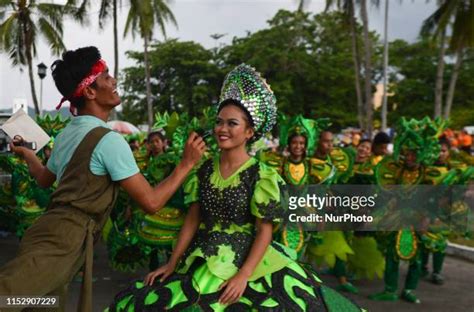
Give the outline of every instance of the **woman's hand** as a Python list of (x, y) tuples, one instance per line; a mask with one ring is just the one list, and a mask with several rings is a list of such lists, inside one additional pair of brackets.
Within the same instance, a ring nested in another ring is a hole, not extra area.
[(219, 288), (220, 290), (226, 288), (222, 294), (219, 299), (220, 304), (231, 304), (239, 301), (245, 290), (247, 286), (249, 275), (241, 271), (240, 271), (230, 279), (223, 283)]
[(154, 282), (157, 277), (160, 277), (160, 282), (162, 282), (173, 273), (176, 267), (176, 264), (172, 262), (168, 262), (168, 263), (162, 266), (156, 270), (151, 272), (146, 276), (144, 280), (144, 284), (149, 286), (153, 285)]

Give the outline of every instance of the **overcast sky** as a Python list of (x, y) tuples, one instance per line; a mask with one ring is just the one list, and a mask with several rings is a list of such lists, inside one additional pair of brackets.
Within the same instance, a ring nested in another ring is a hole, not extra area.
[[(206, 48), (215, 48), (216, 42), (209, 35), (217, 33), (226, 35), (218, 43), (230, 43), (234, 36), (240, 37), (246, 35), (247, 31), (254, 32), (267, 26), (266, 21), (272, 18), (279, 9), (295, 10), (298, 4), (296, 0), (175, 0), (170, 6), (178, 23), (178, 29), (171, 25), (167, 27), (168, 37), (199, 42)], [(435, 10), (435, 1), (418, 0), (404, 1), (401, 5), (399, 0), (389, 0), (390, 4), (389, 29), (389, 41), (399, 38), (411, 41), (416, 39), (422, 21)], [(102, 31), (97, 27), (98, 5), (90, 9), (90, 26), (82, 27), (68, 19), (64, 26), (64, 43), (68, 49), (75, 49), (83, 46), (94, 45), (99, 48), (105, 60), (113, 67), (113, 32), (111, 23)], [(0, 108), (12, 108), (13, 98), (26, 98), (29, 106), (33, 106), (32, 102), (28, 75), (26, 66), (22, 73), (18, 67), (13, 68), (10, 61), (5, 54), (0, 54)], [(61, 97), (55, 87), (48, 68), (48, 74), (43, 83), (43, 109), (54, 109)], [(38, 100), (40, 96), (40, 81), (36, 73), (36, 65), (42, 62), (49, 67), (57, 57), (51, 55), (48, 47), (40, 42), (38, 46), (38, 54), (34, 62), (34, 66)], [(131, 37), (121, 38), (119, 45), (120, 53), (120, 68), (132, 65), (126, 58), (124, 52), (128, 50), (142, 50), (142, 41), (137, 37), (134, 42)], [(369, 21), (371, 29), (383, 34), (384, 10), (383, 5), (379, 10), (373, 7), (369, 8)], [(305, 11), (316, 13), (321, 12), (324, 8), (325, 0), (311, 0)], [(124, 6), (120, 12), (119, 23), (119, 34), (122, 35), (128, 7)], [(154, 39), (162, 39), (157, 31)]]

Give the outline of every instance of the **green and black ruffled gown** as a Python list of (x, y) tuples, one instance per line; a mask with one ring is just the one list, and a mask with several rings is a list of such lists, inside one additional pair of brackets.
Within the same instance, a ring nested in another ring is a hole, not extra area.
[(319, 278), (309, 269), (304, 268), (295, 262), (296, 252), (274, 241), (269, 245), (265, 254), (249, 279), (248, 285), (239, 302), (231, 305), (223, 305), (218, 302), (221, 293), (218, 286), (236, 274), (247, 258), (256, 235), (255, 224), (256, 218), (271, 222), (278, 222), (283, 213), (280, 203), (280, 185), (283, 181), (276, 171), (252, 157), (227, 179), (222, 178), (219, 168), (219, 158), (206, 161), (188, 180), (185, 186), (186, 203), (199, 202), (201, 219), (200, 226), (176, 271), (162, 283), (157, 280), (153, 286), (145, 286), (142, 281), (136, 281), (116, 296), (108, 311), (179, 311), (183, 310), (204, 311), (361, 311), (356, 305), (330, 288), (321, 286)]

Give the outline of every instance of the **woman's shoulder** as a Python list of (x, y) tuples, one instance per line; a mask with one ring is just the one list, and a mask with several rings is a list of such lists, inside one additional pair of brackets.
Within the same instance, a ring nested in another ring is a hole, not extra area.
[(196, 167), (195, 172), (200, 176), (201, 176), (207, 172), (208, 173), (212, 172), (213, 170), (215, 161), (216, 161), (214, 156), (212, 157), (203, 158), (200, 162)]

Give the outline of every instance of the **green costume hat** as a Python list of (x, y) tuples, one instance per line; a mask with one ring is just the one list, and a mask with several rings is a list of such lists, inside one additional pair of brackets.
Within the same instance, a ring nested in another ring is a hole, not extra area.
[(241, 64), (228, 73), (222, 87), (218, 109), (220, 109), (221, 105), (230, 101), (238, 102), (249, 115), (255, 132), (252, 142), (257, 140), (272, 129), (276, 122), (277, 112), (276, 99), (270, 87), (257, 71), (253, 68), (245, 64)]
[[(216, 118), (216, 113), (215, 106), (203, 109), (201, 118), (192, 117), (186, 113), (179, 114), (174, 111), (171, 115), (167, 112), (155, 114), (155, 121), (154, 128), (163, 129), (165, 133), (165, 137), (169, 140), (171, 145), (167, 148), (166, 154), (159, 158), (162, 160), (167, 159), (171, 162), (178, 164), (181, 158), (187, 140), (189, 135), (192, 131), (197, 131), (213, 129)], [(217, 145), (212, 135), (206, 139), (209, 152), (213, 153), (217, 151)]]
[(439, 118), (432, 120), (427, 117), (421, 120), (412, 119), (408, 120), (402, 117), (399, 123), (394, 144), (394, 151), (393, 155), (396, 160), (398, 160), (403, 149), (416, 151), (417, 162), (426, 165), (434, 163), (439, 156), (440, 146), (438, 142), (438, 138), (443, 132), (447, 125), (447, 121)]
[(56, 136), (60, 133), (71, 120), (69, 117), (63, 119), (59, 113), (54, 117), (48, 114), (43, 117), (39, 116), (35, 118), (38, 124), (51, 138), (47, 145), (48, 147), (52, 149), (54, 145), (54, 141)]
[(315, 146), (318, 141), (321, 131), (326, 130), (331, 124), (328, 118), (311, 119), (305, 118), (301, 115), (297, 115), (289, 119), (285, 114), (279, 114), (278, 119), (278, 123), (280, 131), (280, 142), (282, 146), (289, 144), (288, 139), (295, 134), (304, 136), (307, 142), (306, 146), (308, 154), (311, 155), (314, 153)]
[(60, 114), (58, 114), (54, 117), (53, 117), (47, 113), (44, 117), (37, 117), (36, 120), (38, 124), (48, 135), (52, 137), (56, 137), (62, 130), (71, 120), (70, 118), (65, 118), (63, 119)]

